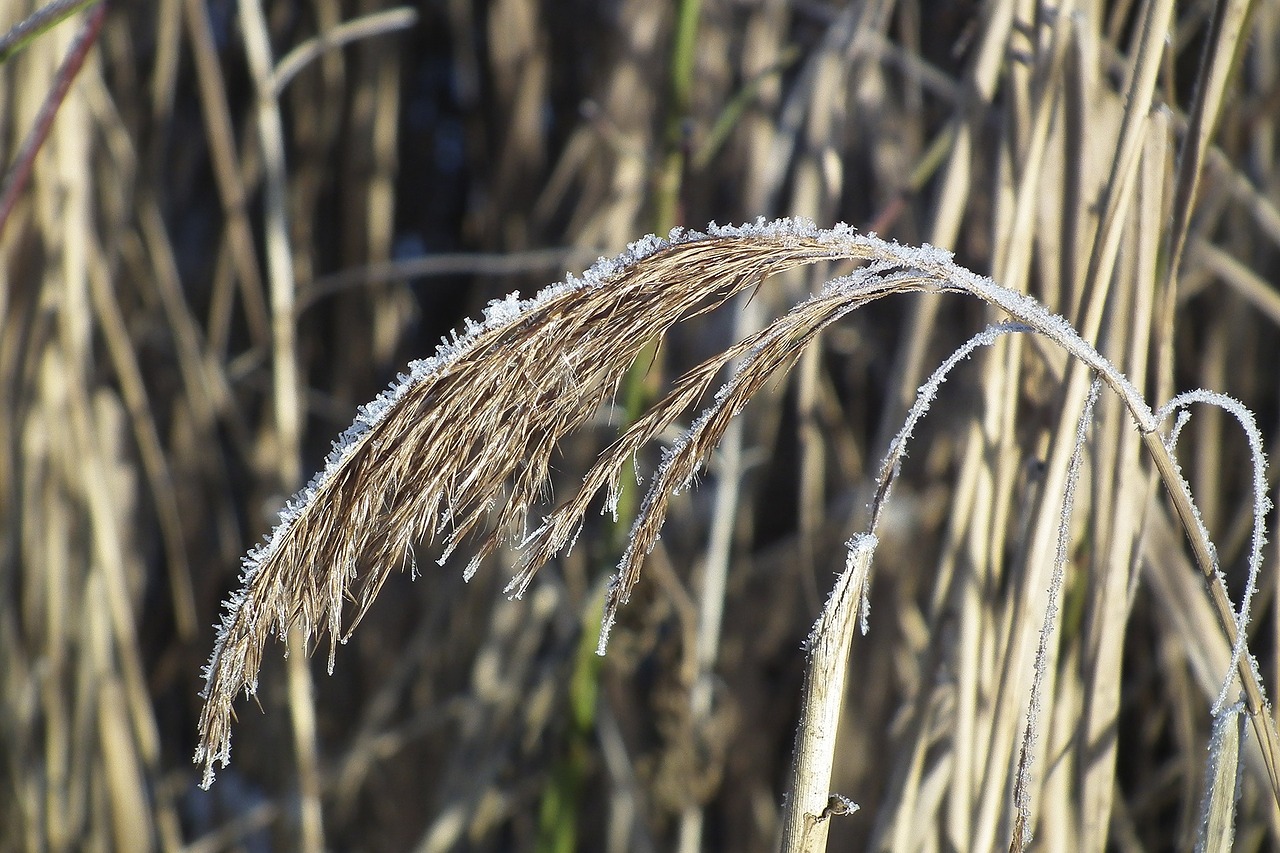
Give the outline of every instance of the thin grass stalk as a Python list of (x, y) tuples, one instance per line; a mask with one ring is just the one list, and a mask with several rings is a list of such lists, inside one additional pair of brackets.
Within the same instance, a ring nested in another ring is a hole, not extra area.
[[(257, 0), (239, 0), (239, 15), (250, 72), (256, 88), (256, 127), (264, 165), (265, 240), (271, 304), (272, 382), (277, 471), (280, 483), (286, 491), (295, 490), (301, 478), (302, 390), (300, 385), (295, 318), (295, 284), (290, 243), (284, 130), (273, 73), (269, 31), (263, 10)], [(308, 853), (320, 853), (324, 848), (324, 827), (320, 793), (312, 679), (306, 649), (308, 629), (296, 625), (287, 632), (286, 642), (293, 652), (288, 659), (289, 705), (298, 768), (301, 848)]]
[(1274, 325), (1280, 327), (1280, 295), (1272, 284), (1240, 260), (1204, 239), (1198, 239), (1191, 244), (1190, 251), (1193, 262), (1204, 266)]
[(1046, 679), (1050, 662), (1050, 647), (1057, 627), (1067, 562), (1071, 519), (1074, 509), (1075, 492), (1080, 479), (1088, 433), (1093, 424), (1095, 406), (1101, 390), (1101, 382), (1095, 378), (1090, 385), (1083, 409), (1078, 418), (1076, 438), (1068, 468), (1057, 531), (1058, 537), (1044, 617), (1036, 650), (1035, 672), (1032, 681), (1026, 721), (1021, 738), (1014, 785), (1014, 805), (1017, 810), (1009, 849), (1011, 853), (1022, 853), (1031, 842), (1033, 826), (1032, 815), (1032, 799), (1029, 785), (1035, 745), (1039, 737), (1039, 726)]
[(588, 264), (601, 255), (600, 251), (587, 248), (559, 247), (497, 253), (441, 253), (405, 259), (379, 261), (338, 271), (301, 284), (296, 302), (297, 313), (301, 315), (323, 300), (347, 291), (401, 280), (459, 275), (504, 277), (521, 273), (548, 272), (558, 267)]
[[(1119, 409), (1103, 404), (1096, 441), (1115, 462), (1105, 460), (1094, 466), (1095, 496), (1091, 510), (1096, 520), (1091, 527), (1110, 530), (1106, 552), (1091, 562), (1089, 602), (1083, 615), (1082, 686), (1085, 696), (1080, 718), (1084, 721), (1073, 748), (1078, 754), (1073, 783), (1078, 786), (1080, 842), (1082, 849), (1099, 850), (1105, 846), (1117, 793), (1116, 779), (1117, 729), (1121, 705), (1123, 637), (1135, 596), (1142, 542), (1155, 488), (1151, 473), (1141, 465), (1141, 449)], [(1154, 304), (1159, 274), (1155, 242), (1137, 239), (1130, 278), (1132, 305), (1112, 316), (1106, 337), (1113, 352), (1125, 347), (1124, 370), (1129, 376), (1147, 376), (1154, 331)], [(1163, 218), (1167, 164), (1167, 115), (1152, 116), (1154, 125), (1148, 135), (1139, 177), (1137, 215), (1130, 229), (1133, 234), (1153, 233)]]
[[(716, 663), (720, 644), (723, 615), (734, 534), (739, 513), (744, 464), (743, 455), (744, 436), (742, 421), (736, 419), (726, 432), (720, 445), (721, 454), (709, 536), (698, 595), (698, 615), (694, 657), (697, 667), (689, 698), (691, 724), (696, 728), (705, 724), (712, 711)], [(701, 849), (703, 818), (702, 805), (690, 804), (681, 815), (679, 849), (683, 853), (694, 853)], [(735, 337), (743, 337), (758, 325), (758, 309), (750, 303), (749, 296), (737, 296), (738, 311), (735, 323)], [(731, 372), (740, 366), (730, 361), (727, 367)]]
[(292, 491), (300, 479), (301, 412), (294, 315), (295, 285), (290, 244), (283, 120), (272, 82), (272, 63), (268, 28), (260, 3), (243, 0), (239, 7), (247, 57), (257, 90), (255, 117), (264, 164), (266, 244), (271, 301), (272, 325), (273, 405), (279, 444), (278, 469), (283, 487)]
[(95, 315), (121, 388), (121, 394), (131, 419), (141, 461), (152, 495), (161, 530), (172, 594), (172, 602), (178, 638), (191, 640), (196, 632), (196, 612), (190, 566), (183, 546), (181, 523), (172, 472), (166, 459), (139, 363), (129, 338), (125, 316), (112, 289), (107, 263), (100, 246), (91, 247), (94, 258), (89, 270), (90, 295)]
[[(953, 842), (978, 848), (988, 845), (996, 814), (991, 807), (1000, 801), (1004, 786), (991, 766), (1012, 759), (1016, 745), (1017, 719), (1001, 715), (1011, 707), (1007, 700), (979, 698), (1007, 689), (1009, 665), (1021, 672), (1018, 644), (1034, 629), (1015, 606), (1011, 618), (982, 612), (993, 608), (981, 590), (1000, 581), (1004, 547), (1002, 532), (1019, 526), (1015, 483), (1021, 468), (1010, 454), (989, 455), (988, 448), (1014, 431), (1018, 394), (1013, 392), (1027, 372), (1024, 341), (1013, 339), (996, 343), (983, 379), (984, 415), (967, 436), (973, 452), (965, 467), (972, 466), (979, 495), (968, 518), (963, 564), (984, 569), (990, 576), (967, 573), (963, 580), (969, 607), (961, 618), (965, 661), (960, 682), (965, 693), (958, 709), (954, 747), (957, 783), (948, 814)], [(993, 264), (994, 277), (1006, 287), (1027, 292), (1041, 221), (1037, 208), (1052, 175), (1046, 163), (1051, 135), (1059, 132), (1062, 74), (1075, 33), (1075, 16), (1065, 7), (1054, 18), (1042, 45), (1040, 29), (1032, 30), (1034, 69), (1023, 82), (1026, 99), (1014, 99), (1011, 129), (1004, 142), (1008, 156), (1000, 161), (1009, 188), (998, 208)], [(1007, 664), (1004, 676), (992, 665), (984, 645)], [(911, 815), (903, 813), (904, 827), (915, 823)], [(1039, 802), (1039, 790), (1022, 795)], [(1039, 580), (1026, 580), (1027, 585), (1039, 589)], [(1041, 564), (1028, 558), (1029, 571)], [(1053, 490), (1042, 484), (1041, 493)]]
[(276, 63), (270, 74), (270, 89), (278, 99), (292, 79), (308, 65), (326, 53), (358, 41), (403, 30), (413, 26), (418, 20), (417, 11), (408, 7), (400, 7), (381, 11), (345, 21), (335, 27), (296, 45)]
[(53, 0), (29, 15), (0, 36), (0, 64), (5, 63), (28, 45), (35, 39), (62, 21), (99, 0)]
[[(156, 55), (148, 92), (150, 100), (150, 115), (154, 126), (163, 131), (156, 136), (162, 140), (164, 131), (171, 127), (178, 85), (179, 63), (181, 53), (182, 11), (181, 0), (161, 0), (155, 11)], [(155, 165), (147, 177), (141, 183), (154, 183), (157, 175), (164, 171), (161, 167), (162, 153), (158, 144), (150, 147), (141, 160)]]
[(248, 216), (248, 191), (246, 187), (246, 171), (238, 155), (226, 83), (219, 60), (217, 44), (208, 6), (201, 0), (182, 0), (188, 40), (191, 48), (210, 163), (226, 223), (227, 239), (232, 263), (242, 296), (244, 314), (254, 341), (264, 346), (270, 346), (271, 334), (270, 311)]
[(1242, 759), (1244, 727), (1243, 705), (1238, 703), (1215, 713), (1205, 775), (1206, 785), (1195, 853), (1229, 853), (1233, 848), (1236, 807), (1240, 794), (1243, 764)]
[[(399, 136), (404, 117), (400, 108), (404, 92), (404, 59), (399, 52), (374, 44), (365, 44), (360, 52), (373, 66), (368, 72), (364, 98), (370, 103), (366, 115), (371, 174), (364, 190), (369, 220), (364, 238), (364, 250), (370, 262), (386, 261), (395, 251), (395, 213), (397, 202), (396, 177), (400, 169)], [(372, 354), (378, 364), (393, 364), (404, 331), (408, 294), (402, 287), (379, 289), (372, 329)]]
[[(985, 727), (979, 723), (980, 696), (989, 690), (983, 671), (984, 652), (995, 622), (991, 611), (994, 605), (981, 591), (994, 579), (986, 574), (996, 562), (974, 552), (983, 546), (964, 530), (983, 529), (975, 515), (991, 502), (985, 467), (980, 464), (984, 446), (976, 426), (970, 432), (960, 456), (956, 499), (947, 525), (932, 610), (935, 625), (943, 613), (953, 608), (959, 615), (955, 666), (957, 686), (954, 736), (960, 744), (974, 747), (956, 749), (952, 760), (954, 780), (943, 817), (943, 831), (953, 844), (963, 845), (971, 835), (973, 791), (979, 780), (974, 758), (984, 753)], [(913, 765), (921, 763), (927, 743), (921, 732), (930, 714), (930, 693), (922, 690), (913, 711), (916, 730), (911, 736), (920, 755), (911, 757)], [(912, 815), (908, 808), (896, 812), (898, 838), (911, 831)], [(995, 418), (994, 407), (989, 407), (987, 417)], [(904, 840), (893, 845), (896, 850), (908, 843)], [(907, 784), (906, 773), (901, 773), (903, 784)]]
[(1253, 0), (1224, 0), (1215, 4), (1208, 35), (1205, 41), (1190, 119), (1179, 154), (1173, 227), (1170, 233), (1170, 260), (1165, 273), (1170, 286), (1176, 281), (1189, 233), (1200, 181), (1211, 140), (1215, 133), (1230, 81), (1238, 73), (1247, 40), (1246, 33), (1254, 5)]
[(24, 140), (0, 187), (0, 233), (1, 237), (18, 200), (30, 179), (37, 155), (49, 134), (62, 103), (91, 50), (96, 43), (106, 17), (107, 4), (103, 1), (88, 13), (55, 76), (52, 87), (46, 94), (35, 123)]
[[(1180, 394), (1165, 404), (1157, 414), (1158, 419), (1163, 420), (1176, 412), (1179, 418), (1165, 440), (1170, 449), (1175, 446), (1181, 429), (1186, 424), (1189, 414), (1184, 410), (1192, 403), (1207, 403), (1219, 411), (1230, 414), (1236, 418), (1247, 439), (1251, 456), (1253, 477), (1252, 488), (1253, 503), (1252, 532), (1245, 585), (1235, 620), (1240, 637), (1233, 646), (1230, 670), (1243, 663), (1246, 653), (1245, 630), (1250, 620), (1250, 610), (1262, 563), (1262, 553), (1266, 543), (1266, 514), (1270, 511), (1271, 503), (1267, 493), (1267, 482), (1262, 438), (1251, 413), (1237, 401), (1224, 395), (1198, 389)], [(1233, 677), (1228, 673), (1213, 708), (1215, 715), (1226, 705), (1232, 687)], [(1207, 528), (1202, 514), (1197, 513), (1196, 524), (1203, 537), (1208, 540)]]
[(535, 849), (549, 853), (571, 853), (578, 849), (578, 834), (579, 806), (586, 780), (590, 745), (596, 728), (602, 668), (601, 658), (593, 653), (592, 633), (598, 616), (596, 603), (601, 599), (598, 594), (589, 597), (581, 614), (581, 632), (573, 654), (573, 667), (569, 677), (568, 696), (569, 723), (564, 748), (549, 772), (550, 780), (539, 805), (539, 835)]
[(1105, 194), (1085, 277), (1078, 324), (1086, 340), (1095, 341), (1105, 305), (1105, 293), (1119, 248), (1124, 219), (1129, 207), (1140, 159), (1141, 147), (1148, 130), (1148, 118), (1174, 5), (1173, 0), (1152, 0), (1141, 23), (1141, 32), (1126, 91), (1124, 116), (1105, 188)]
[[(1208, 583), (1211, 602), (1232, 649), (1240, 648), (1241, 635), (1237, 628), (1235, 614), (1224, 582), (1218, 570), (1212, 546), (1203, 536), (1196, 535), (1198, 514), (1186, 483), (1181, 477), (1173, 457), (1166, 451), (1158, 433), (1143, 431), (1142, 438), (1148, 452), (1152, 457), (1186, 535), (1198, 567)], [(1245, 707), (1260, 745), (1273, 798), (1280, 804), (1280, 742), (1264, 691), (1248, 661), (1241, 659), (1237, 666), (1245, 693)]]
[(676, 25), (668, 80), (669, 86), (663, 142), (664, 155), (658, 175), (655, 197), (655, 220), (658, 232), (663, 233), (681, 222), (679, 207), (686, 156), (685, 124), (689, 113), (695, 69), (698, 27), (701, 11), (701, 0), (681, 0), (676, 8)]

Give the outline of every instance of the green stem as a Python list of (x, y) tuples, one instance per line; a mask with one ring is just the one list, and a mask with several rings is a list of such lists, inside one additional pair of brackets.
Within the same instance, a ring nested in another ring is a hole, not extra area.
[(590, 755), (589, 745), (593, 737), (598, 694), (601, 659), (595, 654), (595, 629), (601, 620), (597, 608), (587, 606), (584, 610), (579, 640), (569, 687), (570, 724), (565, 748), (553, 767), (551, 780), (540, 803), (537, 849), (540, 853), (570, 853), (577, 849), (577, 813)]
[(13, 27), (0, 38), (0, 65), (5, 62), (24, 48), (37, 37), (62, 21), (98, 0), (55, 0), (37, 10)]
[(695, 64), (696, 38), (701, 4), (700, 0), (682, 0), (679, 7), (670, 70), (667, 110), (663, 143), (664, 153), (658, 177), (655, 196), (655, 233), (664, 234), (679, 223), (679, 201), (685, 164), (684, 124), (689, 112)]
[[(601, 661), (595, 653), (599, 611), (590, 606), (582, 628), (569, 689), (571, 721), (564, 750), (553, 769), (551, 779), (540, 804), (538, 837), (535, 849), (540, 853), (572, 853), (577, 847), (578, 802), (582, 792), (595, 725)], [(679, 223), (679, 206), (685, 163), (684, 124), (688, 112), (694, 72), (697, 27), (700, 13), (700, 0), (682, 0), (678, 12), (671, 64), (661, 166), (655, 182), (654, 216), (656, 233), (665, 234)], [(661, 374), (657, 341), (645, 345), (630, 368), (622, 384), (623, 429), (640, 417), (657, 395)], [(638, 503), (638, 491), (631, 464), (621, 474), (622, 488), (617, 507), (617, 520), (609, 536), (608, 559), (612, 560), (622, 553)]]

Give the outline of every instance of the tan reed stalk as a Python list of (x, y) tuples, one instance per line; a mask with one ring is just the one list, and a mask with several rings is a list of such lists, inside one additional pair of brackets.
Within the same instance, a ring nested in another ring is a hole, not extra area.
[[(200, 102), (215, 180), (227, 224), (229, 251), (242, 297), (246, 319), (257, 341), (265, 346), (270, 337), (270, 321), (263, 275), (254, 247), (254, 240), (248, 217), (248, 191), (245, 185), (245, 171), (237, 150), (226, 84), (218, 56), (209, 8), (199, 0), (183, 0), (183, 12), (200, 92)], [(224, 335), (216, 334), (214, 340), (220, 340)]]
[[(295, 305), (296, 283), (291, 238), (285, 132), (277, 88), (273, 82), (273, 61), (266, 15), (259, 3), (240, 3), (238, 11), (249, 68), (256, 91), (254, 115), (263, 164), (265, 240), (271, 314), (272, 411), (277, 444), (274, 455), (279, 483), (284, 492), (296, 489), (301, 480), (301, 449), (303, 413)], [(309, 630), (293, 624), (281, 636), (295, 652), (288, 660), (289, 703), (300, 801), (300, 848), (307, 853), (321, 853), (324, 849), (324, 825), (320, 790), (313, 682), (305, 651)]]

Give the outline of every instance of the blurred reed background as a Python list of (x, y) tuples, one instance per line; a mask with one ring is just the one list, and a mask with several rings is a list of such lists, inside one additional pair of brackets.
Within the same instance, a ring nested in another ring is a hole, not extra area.
[[(0, 236), (0, 850), (768, 850), (775, 843), (808, 631), (864, 513), (875, 468), (923, 377), (994, 314), (958, 296), (902, 296), (856, 312), (748, 409), (699, 489), (682, 495), (603, 659), (593, 657), (602, 579), (616, 560), (619, 534), (602, 518), (515, 603), (501, 593), (514, 557), (503, 553), (463, 585), (464, 553), (442, 570), (424, 547), (416, 580), (396, 574), (327, 677), (323, 658), (268, 647), (258, 707), (242, 703), (232, 763), (206, 793), (192, 764), (201, 678), (221, 600), (235, 587), (240, 562), (364, 402), (488, 300), (517, 288), (528, 295), (651, 231), (787, 215), (854, 224), (906, 243), (931, 242), (1068, 317), (1157, 403), (1197, 385), (1235, 395), (1257, 413), (1269, 449), (1280, 427), (1280, 6), (1274, 3), (794, 2), (768, 0), (420, 2), (411, 22), (388, 0), (113, 2)], [(916, 436), (878, 552), (870, 634), (855, 641), (834, 785), (863, 809), (832, 821), (832, 849), (993, 849), (1010, 836), (1009, 771), (1023, 720), (1004, 692), (1029, 685), (1026, 652), (1042, 617), (1044, 568), (1028, 561), (1057, 522), (1048, 449), (1061, 430), (1065, 359), (1031, 340), (1002, 342), (956, 374)], [(1057, 850), (1186, 848), (1197, 829), (1210, 715), (1231, 652), (1120, 405), (1103, 397), (1081, 494), (1036, 766), (1037, 846)], [(1204, 410), (1183, 434), (1180, 455), (1234, 593), (1242, 589), (1252, 500), (1246, 445), (1230, 418)], [(775, 278), (729, 311), (679, 331), (641, 365), (636, 395), (659, 394), (679, 372), (736, 341), (841, 270), (809, 270)], [(11, 169), (88, 11), (41, 34), (0, 66), (0, 167)], [(1235, 844), (1242, 851), (1280, 846), (1280, 818), (1255, 754), (1249, 752)], [(1277, 682), (1276, 549), (1269, 550), (1250, 644), (1273, 691)], [(616, 433), (624, 411), (608, 410), (555, 461), (566, 491)], [(0, 31), (27, 17), (39, 4), (7, 0)]]

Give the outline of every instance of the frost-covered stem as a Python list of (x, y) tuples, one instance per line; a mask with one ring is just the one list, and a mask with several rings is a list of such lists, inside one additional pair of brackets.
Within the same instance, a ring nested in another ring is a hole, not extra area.
[(1078, 421), (1075, 443), (1070, 460), (1059, 519), (1056, 551), (1044, 617), (1036, 652), (1033, 678), (1025, 726), (1020, 746), (1014, 789), (1015, 806), (1017, 811), (1010, 850), (1025, 850), (1032, 840), (1031, 775), (1043, 699), (1044, 684), (1049, 668), (1049, 649), (1056, 626), (1068, 558), (1070, 527), (1076, 492), (1080, 479), (1088, 430), (1093, 421), (1095, 406), (1101, 390), (1101, 383), (1096, 377), (1091, 383), (1083, 410)]
[(1242, 702), (1215, 712), (1206, 771), (1206, 788), (1201, 807), (1201, 820), (1195, 853), (1214, 853), (1231, 850), (1233, 845), (1236, 802), (1239, 797), (1243, 763), (1241, 759), (1243, 723), (1239, 716), (1244, 709)]
[[(1158, 433), (1144, 431), (1142, 438), (1155, 464), (1190, 543), (1196, 562), (1208, 584), (1210, 597), (1229, 644), (1235, 648), (1240, 639), (1234, 610), (1223, 580), (1217, 571), (1210, 543), (1198, 534), (1197, 513), (1187, 486)], [(1275, 800), (1280, 804), (1280, 743), (1260, 684), (1246, 654), (1238, 663), (1237, 667), (1245, 695), (1245, 705), (1260, 746)]]
[[(1168, 402), (1155, 414), (1162, 423), (1172, 412), (1179, 412), (1176, 425), (1164, 442), (1172, 455), (1176, 446), (1178, 434), (1190, 416), (1184, 407), (1197, 402), (1212, 405), (1234, 416), (1245, 433), (1251, 453), (1253, 474), (1254, 514), (1246, 583), (1235, 619), (1238, 635), (1232, 650), (1232, 657), (1219, 696), (1213, 707), (1213, 714), (1218, 715), (1226, 705), (1234, 679), (1231, 671), (1237, 668), (1247, 653), (1245, 635), (1250, 620), (1252, 600), (1256, 591), (1262, 560), (1262, 551), (1266, 541), (1266, 515), (1270, 509), (1270, 500), (1267, 495), (1266, 464), (1262, 437), (1252, 413), (1240, 402), (1224, 394), (1198, 389), (1178, 395)], [(1211, 539), (1202, 519), (1197, 513), (1197, 530), (1202, 539)]]
[[(1019, 323), (1002, 323), (989, 327), (976, 335), (955, 351), (944, 363), (934, 370), (926, 382), (922, 384), (902, 426), (890, 442), (888, 451), (881, 464), (876, 493), (871, 505), (871, 520), (869, 528), (872, 533), (877, 529), (882, 512), (887, 503), (891, 487), (900, 470), (902, 460), (905, 456), (907, 444), (920, 420), (925, 416), (951, 371), (962, 361), (968, 358), (979, 346), (990, 346), (1002, 335), (1017, 332), (1030, 332), (1035, 330), (1030, 326)], [(868, 630), (864, 624), (863, 634)]]
[[(829, 790), (851, 641), (859, 621), (860, 604), (869, 575), (871, 560), (877, 543), (874, 535), (860, 535), (850, 541), (848, 559), (810, 636), (801, 710), (784, 813), (781, 853), (818, 853), (825, 850), (833, 796)], [(846, 800), (835, 799), (847, 808)]]
[[(1095, 370), (1106, 385), (1119, 395), (1138, 425), (1143, 442), (1154, 463), (1188, 539), (1196, 562), (1209, 587), (1210, 598), (1227, 639), (1234, 649), (1239, 640), (1236, 614), (1214, 558), (1212, 545), (1203, 533), (1189, 488), (1158, 431), (1158, 422), (1151, 408), (1136, 388), (1122, 373), (1091, 346), (1065, 321), (1029, 298), (999, 286), (992, 281), (948, 262), (944, 268), (930, 262), (920, 265), (931, 274), (1006, 311), (1014, 318), (1035, 328), (1060, 345), (1070, 354)], [(1262, 751), (1274, 799), (1280, 804), (1280, 744), (1260, 682), (1246, 654), (1238, 663), (1247, 709)]]

